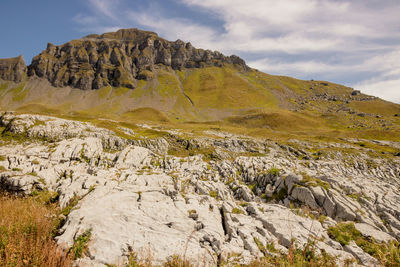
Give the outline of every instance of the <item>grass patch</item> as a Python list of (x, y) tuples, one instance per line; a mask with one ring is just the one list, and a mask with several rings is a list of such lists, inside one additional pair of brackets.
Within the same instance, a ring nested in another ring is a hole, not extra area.
[(218, 198), (218, 193), (215, 191), (210, 191), (209, 194), (210, 196), (216, 199)]
[(360, 231), (355, 228), (354, 223), (340, 223), (335, 226), (330, 227), (328, 230), (328, 235), (332, 238), (337, 241), (342, 245), (348, 245), (353, 239), (357, 245), (361, 248), (367, 253), (379, 260), (380, 263), (385, 266), (397, 266), (400, 261), (400, 242), (394, 241), (387, 243), (380, 243), (376, 242), (373, 238), (369, 239), (369, 238), (363, 236)]
[(281, 169), (276, 168), (272, 167), (274, 168), (270, 168), (267, 172), (269, 174), (273, 176), (279, 176), (280, 170)]
[(31, 197), (25, 198), (17, 198), (1, 195), (0, 200), (0, 266), (71, 266), (71, 258), (63, 253), (57, 246), (56, 242), (52, 239), (53, 233), (58, 224), (57, 218), (59, 211), (56, 205), (44, 205)]
[(73, 209), (78, 203), (81, 198), (77, 195), (74, 195), (69, 201), (67, 206), (65, 207), (61, 210), (61, 214), (64, 214), (62, 215), (67, 216)]
[(13, 93), (13, 95), (12, 100), (16, 102), (20, 102), (24, 100), (28, 94), (29, 92), (29, 90), (25, 89), (25, 83), (23, 83), (18, 86), (12, 89)]
[(300, 182), (302, 185), (312, 187), (318, 187), (318, 186), (323, 188), (326, 190), (328, 190), (330, 188), (331, 188), (329, 183), (326, 182), (316, 178), (310, 176), (304, 173), (302, 173), (302, 175), (303, 179)]
[[(264, 246), (259, 240), (253, 239), (260, 250), (266, 257), (252, 261), (248, 266), (256, 267), (279, 266), (337, 266), (335, 257), (329, 255), (323, 250), (319, 254), (314, 242), (310, 241), (302, 248), (298, 246), (293, 242), (289, 248), (287, 253), (280, 252), (273, 248), (274, 251), (271, 251), (267, 248), (270, 247), (271, 249), (271, 245)], [(273, 253), (272, 255), (266, 252), (269, 251)]]
[(238, 208), (233, 208), (232, 211), (233, 214), (244, 214), (243, 210), (242, 210)]
[(161, 112), (155, 109), (146, 107), (148, 108), (141, 108), (135, 109), (131, 111), (126, 112), (121, 115), (121, 118), (131, 121), (148, 121), (164, 123), (169, 122), (169, 119)]
[(87, 245), (90, 240), (91, 234), (92, 229), (88, 229), (90, 230), (87, 230), (76, 238), (74, 244), (71, 248), (69, 252), (72, 254), (75, 260), (80, 258), (83, 256), (87, 249)]

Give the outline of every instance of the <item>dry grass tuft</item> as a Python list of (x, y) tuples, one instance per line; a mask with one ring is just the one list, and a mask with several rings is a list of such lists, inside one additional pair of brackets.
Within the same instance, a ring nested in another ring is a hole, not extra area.
[(52, 239), (53, 233), (56, 228), (58, 220), (57, 219), (58, 211), (55, 205), (45, 205), (32, 198), (18, 198), (2, 195), (0, 195), (0, 266), (71, 266), (71, 259), (57, 246), (56, 242)]

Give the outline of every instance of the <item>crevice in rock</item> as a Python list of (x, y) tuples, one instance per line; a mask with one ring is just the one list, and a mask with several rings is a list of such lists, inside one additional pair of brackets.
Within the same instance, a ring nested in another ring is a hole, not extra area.
[(226, 223), (225, 219), (225, 215), (222, 207), (220, 208), (219, 209), (221, 217), (222, 226), (224, 233), (225, 237), (228, 234), (225, 223)]

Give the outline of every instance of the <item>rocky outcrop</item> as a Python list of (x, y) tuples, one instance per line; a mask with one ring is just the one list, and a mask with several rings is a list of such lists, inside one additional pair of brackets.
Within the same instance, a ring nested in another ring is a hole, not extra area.
[(0, 59), (0, 79), (8, 81), (12, 81), (18, 83), (22, 81), (26, 76), (27, 66), (26, 68), (25, 62), (22, 56), (21, 56), (14, 58)]
[(225, 64), (233, 64), (245, 69), (248, 68), (243, 60), (236, 56), (227, 57), (218, 52), (194, 48), (191, 44), (179, 40), (171, 42), (159, 37), (156, 33), (143, 31), (136, 29), (123, 29), (115, 32), (98, 35), (92, 35), (57, 46), (48, 43), (47, 49), (33, 59), (28, 72), (30, 76), (34, 75), (45, 78), (53, 85), (57, 87), (69, 86), (85, 90), (101, 88), (110, 85), (116, 87), (121, 86), (135, 89), (137, 80), (147, 80), (153, 77), (152, 71), (158, 63), (175, 69), (190, 68), (199, 68), (207, 66), (221, 66)]
[[(294, 147), (280, 145), (274, 142), (229, 134), (208, 132), (208, 137), (190, 135), (190, 140), (184, 140), (185, 133), (176, 130), (169, 135), (155, 139), (141, 139), (132, 131), (132, 139), (115, 137), (113, 131), (96, 127), (92, 124), (36, 115), (18, 115), (7, 113), (0, 116), (0, 126), (5, 128), (4, 134), (15, 135), (14, 139), (0, 139), (0, 187), (13, 193), (24, 194), (46, 190), (57, 192), (59, 206), (63, 208), (78, 202), (67, 215), (57, 237), (58, 243), (68, 249), (83, 232), (92, 231), (86, 256), (76, 262), (78, 266), (106, 266), (112, 264), (123, 266), (133, 252), (141, 259), (151, 258), (152, 264), (161, 265), (169, 255), (179, 255), (203, 266), (216, 266), (223, 261), (229, 264), (247, 263), (268, 253), (287, 252), (295, 240), (297, 246), (303, 247), (313, 240), (316, 251), (336, 256), (340, 267), (346, 259), (357, 259), (365, 266), (376, 266), (379, 262), (354, 242), (342, 246), (328, 234), (328, 229), (343, 221), (352, 222), (363, 237), (382, 243), (400, 239), (399, 159), (394, 158), (390, 160), (382, 159), (379, 165), (372, 168), (365, 167), (361, 151), (351, 154), (352, 165), (347, 164), (343, 154), (334, 152), (325, 159), (313, 160), (299, 159)], [(209, 152), (183, 157), (168, 155), (168, 147), (175, 147), (179, 144), (186, 148), (194, 147), (199, 149), (213, 146), (215, 158), (210, 159)], [(348, 144), (325, 143), (327, 148), (349, 148)], [(120, 140), (120, 145), (108, 146), (116, 140)], [(242, 156), (254, 152), (258, 156)], [(275, 247), (270, 252), (266, 247)]]

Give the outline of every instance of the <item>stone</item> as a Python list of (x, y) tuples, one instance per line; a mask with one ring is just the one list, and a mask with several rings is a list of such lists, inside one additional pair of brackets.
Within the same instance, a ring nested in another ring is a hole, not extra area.
[[(190, 68), (197, 68), (209, 66), (221, 66), (225, 64), (230, 64), (242, 69), (249, 70), (243, 59), (236, 56), (227, 57), (218, 52), (205, 51), (194, 47), (180, 40), (173, 42), (160, 38), (157, 34), (137, 29), (121, 29), (116, 32), (112, 32), (99, 35), (94, 34), (57, 46), (51, 44), (40, 54), (34, 57), (27, 71), (29, 76), (35, 76), (47, 79), (53, 86), (60, 87), (70, 86), (84, 90), (99, 89), (104, 86), (124, 87), (134, 89), (137, 84), (137, 80), (151, 80), (154, 76), (152, 71), (158, 63), (175, 69)], [(4, 63), (4, 70), (15, 68), (8, 63)], [(22, 74), (26, 75), (26, 69), (21, 68)], [(15, 79), (13, 75), (7, 75), (8, 79)], [(0, 78), (2, 72), (0, 63)]]
[(315, 200), (314, 196), (311, 191), (307, 187), (299, 186), (295, 186), (292, 191), (291, 193), (291, 197), (303, 203), (313, 209), (317, 209), (319, 207)]
[(22, 82), (26, 77), (27, 68), (25, 64), (25, 62), (22, 56), (21, 56), (14, 58), (0, 59), (0, 79), (8, 81), (12, 81), (18, 83)]
[[(257, 244), (272, 244), (283, 253), (287, 253), (294, 239), (299, 248), (314, 238), (317, 252), (324, 250), (331, 255), (337, 256), (337, 265), (342, 266), (346, 259), (357, 257), (364, 265), (373, 265), (377, 262), (353, 243), (343, 248), (339, 243), (328, 236), (327, 229), (341, 221), (352, 221), (364, 236), (373, 238), (378, 242), (386, 242), (400, 237), (400, 205), (398, 196), (400, 165), (397, 158), (379, 160), (379, 168), (371, 170), (365, 167), (364, 154), (359, 150), (354, 154), (355, 164), (350, 166), (344, 161), (342, 155), (333, 151), (329, 159), (307, 160), (307, 164), (300, 160), (286, 147), (281, 147), (272, 142), (245, 137), (225, 134), (201, 136), (192, 135), (188, 141), (180, 130), (169, 130), (168, 137), (140, 140), (129, 140), (119, 137), (112, 131), (96, 127), (90, 123), (73, 121), (46, 116), (25, 114), (0, 113), (0, 125), (6, 133), (24, 137), (22, 143), (0, 140), (0, 187), (12, 193), (30, 194), (34, 191), (47, 190), (58, 193), (58, 203), (61, 209), (72, 203), (70, 199), (79, 199), (77, 204), (64, 219), (65, 223), (57, 236), (58, 244), (68, 249), (80, 234), (91, 228), (92, 234), (88, 247), (88, 256), (78, 260), (74, 264), (86, 266), (125, 265), (130, 254), (135, 251), (142, 260), (151, 256), (153, 264), (162, 265), (168, 257), (175, 254), (186, 256), (196, 264), (215, 267), (219, 259), (230, 259), (229, 255), (242, 255), (231, 264), (246, 264), (263, 255)], [(185, 157), (175, 157), (167, 153), (170, 147), (182, 143), (182, 147), (192, 147), (199, 150), (212, 146), (226, 153), (217, 153), (221, 158), (208, 161), (202, 154)], [(308, 173), (313, 177), (321, 177), (331, 185), (328, 189), (318, 186), (302, 186), (295, 173)], [(263, 156), (243, 156), (242, 152), (261, 151), (273, 151)], [(327, 142), (319, 145), (329, 147), (345, 147), (343, 143)], [(281, 169), (279, 176), (267, 175), (271, 168)], [(145, 129), (158, 129), (145, 124), (137, 126), (139, 131)], [(286, 188), (291, 194), (279, 195), (280, 190)], [(307, 141), (298, 141), (298, 145), (311, 146)], [(147, 41), (146, 45), (157, 47), (158, 43)], [(265, 194), (269, 194), (276, 199), (271, 200)], [(86, 60), (83, 53), (81, 60)]]
[(349, 245), (345, 245), (344, 248), (345, 251), (350, 253), (356, 257), (360, 262), (362, 264), (366, 266), (380, 266), (380, 265), (379, 261), (371, 256), (365, 252), (359, 247), (356, 245), (354, 241), (350, 241), (350, 243)]
[(377, 228), (365, 223), (355, 223), (355, 226), (357, 230), (361, 232), (362, 235), (367, 237), (371, 237), (375, 239), (375, 241), (382, 243), (383, 242), (389, 242), (395, 240), (392, 236), (378, 229)]

